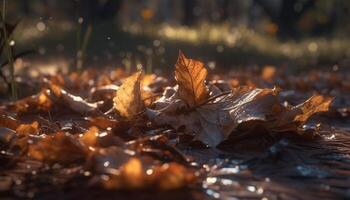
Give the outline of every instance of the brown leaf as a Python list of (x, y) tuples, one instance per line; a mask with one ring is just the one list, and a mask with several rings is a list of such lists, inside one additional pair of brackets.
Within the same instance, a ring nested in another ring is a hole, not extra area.
[(173, 99), (170, 101), (168, 100), (177, 96), (173, 96), (166, 98), (162, 98), (155, 102), (155, 107), (159, 109), (154, 111), (147, 109), (146, 113), (157, 125), (169, 125), (176, 129), (184, 126), (184, 132), (197, 134), (195, 138), (212, 147), (216, 146), (229, 137), (236, 137), (236, 135), (231, 135), (231, 133), (239, 128), (239, 132), (244, 132), (250, 129), (255, 125), (259, 124), (265, 128), (272, 135), (290, 132), (298, 133), (298, 126), (302, 125), (311, 115), (318, 112), (327, 111), (330, 103), (331, 99), (320, 96), (315, 96), (304, 103), (290, 109), (283, 106), (279, 101), (278, 97), (279, 89), (251, 89), (243, 87), (244, 88), (238, 88), (231, 93), (217, 98), (188, 113), (181, 112), (181, 105), (182, 101), (177, 101)]
[(92, 103), (85, 101), (82, 97), (74, 95), (61, 88), (61, 87), (55, 84), (50, 84), (50, 88), (53, 94), (56, 96), (57, 100), (63, 101), (61, 102), (66, 105), (71, 109), (76, 112), (83, 114), (96, 111), (103, 104), (102, 100), (101, 102), (96, 102)]
[(17, 127), (16, 132), (17, 134), (25, 136), (26, 135), (35, 135), (39, 133), (39, 123), (35, 121), (36, 122), (34, 122), (30, 124), (22, 124)]
[(79, 160), (83, 160), (85, 158), (85, 154), (84, 150), (82, 146), (77, 139), (75, 139), (72, 135), (61, 132), (59, 132), (53, 135), (47, 135), (42, 138), (37, 142), (29, 146), (28, 153), (29, 156), (35, 159), (45, 161), (50, 163), (59, 162), (57, 163), (68, 164)]
[(309, 99), (303, 103), (295, 107), (295, 108), (300, 109), (301, 114), (299, 114), (294, 117), (294, 121), (301, 122), (301, 123), (306, 122), (308, 118), (309, 118), (314, 114), (320, 112), (324, 112), (328, 111), (333, 98), (325, 97), (320, 95), (316, 95), (314, 96), (313, 96)]
[(113, 100), (114, 102), (114, 108), (118, 111), (120, 115), (128, 119), (132, 119), (133, 118), (138, 114), (143, 111), (144, 107), (144, 105), (141, 96), (141, 90), (140, 86), (142, 71), (139, 71), (134, 74), (126, 79), (122, 85), (120, 87), (116, 93), (116, 95)]
[(202, 62), (191, 59), (187, 59), (184, 54), (180, 50), (178, 59), (175, 65), (175, 77), (179, 86), (178, 93), (180, 98), (184, 101), (191, 107), (198, 105), (202, 103), (206, 100), (208, 96), (208, 92), (205, 84), (205, 80), (207, 75), (207, 71)]
[(20, 122), (18, 121), (14, 118), (10, 116), (4, 115), (0, 115), (0, 127), (4, 127), (14, 130), (20, 125)]

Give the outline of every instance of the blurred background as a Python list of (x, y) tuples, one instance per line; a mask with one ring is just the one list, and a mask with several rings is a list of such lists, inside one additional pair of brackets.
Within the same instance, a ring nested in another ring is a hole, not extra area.
[(350, 61), (350, 22), (350, 1), (337, 0), (177, 0), (32, 0), (7, 0), (6, 5), (6, 20), (13, 24), (18, 22), (13, 38), (12, 46), (19, 52), (27, 50), (34, 50), (38, 52), (17, 59), (15, 65), (17, 70), (28, 67), (34, 67), (54, 74), (58, 70), (80, 69), (88, 67), (123, 67), (128, 71), (143, 67), (147, 72), (163, 72), (174, 67), (179, 48), (189, 57), (203, 60), (210, 69), (224, 70), (234, 68), (257, 67), (266, 65), (285, 66), (293, 70), (301, 70), (313, 68), (329, 68), (335, 70), (339, 68), (348, 68)]

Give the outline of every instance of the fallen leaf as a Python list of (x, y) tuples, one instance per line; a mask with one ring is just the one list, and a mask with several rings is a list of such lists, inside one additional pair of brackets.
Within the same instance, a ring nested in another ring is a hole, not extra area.
[(81, 160), (85, 159), (85, 153), (83, 147), (78, 140), (68, 133), (59, 132), (52, 135), (47, 135), (39, 139), (36, 143), (29, 145), (28, 154), (32, 158), (50, 163), (58, 163), (67, 164)]
[(99, 129), (96, 127), (90, 127), (79, 139), (80, 142), (85, 145), (89, 147), (90, 146), (94, 147), (96, 145), (98, 136), (99, 136)]
[(294, 121), (301, 122), (301, 123), (306, 122), (308, 118), (309, 118), (314, 114), (320, 112), (324, 112), (328, 111), (333, 98), (325, 97), (320, 95), (317, 95), (313, 96), (303, 103), (299, 105), (292, 109), (296, 109), (300, 110), (301, 113), (297, 115), (294, 117)]
[(20, 122), (14, 118), (10, 116), (3, 114), (2, 116), (0, 113), (0, 127), (4, 127), (14, 130), (18, 129), (17, 128), (20, 124)]
[(34, 122), (30, 124), (22, 124), (17, 127), (16, 132), (19, 135), (25, 136), (30, 134), (31, 135), (37, 135), (39, 132), (39, 123), (35, 121), (36, 122)]
[[(167, 98), (162, 98), (155, 102), (157, 110), (146, 109), (146, 115), (158, 125), (169, 125), (176, 129), (183, 127), (185, 132), (191, 134), (195, 133), (195, 138), (212, 147), (216, 146), (228, 138), (233, 131), (240, 126), (240, 131), (248, 130), (255, 124), (260, 124), (273, 134), (278, 134), (286, 132), (297, 132), (298, 126), (303, 124), (312, 114), (323, 111), (326, 111), (331, 100), (320, 96), (312, 98), (304, 103), (294, 107), (293, 109), (286, 108), (279, 102), (278, 95), (279, 89), (251, 89), (244, 87), (235, 90), (231, 93), (214, 99), (206, 104), (201, 106), (196, 109), (189, 112), (181, 112), (183, 106), (180, 101), (175, 101), (176, 93)], [(302, 123), (295, 123), (298, 121)]]
[(127, 161), (121, 169), (121, 174), (124, 184), (128, 185), (127, 186), (127, 188), (140, 188), (145, 185), (144, 180), (144, 170), (141, 162), (140, 159), (136, 158), (132, 158), (128, 161)]
[(131, 119), (132, 119), (138, 114), (144, 110), (144, 106), (141, 95), (141, 88), (140, 84), (142, 73), (142, 71), (139, 71), (127, 78), (126, 78), (124, 82), (120, 87), (116, 93), (116, 95), (113, 100), (114, 102), (114, 108), (118, 111), (121, 116), (126, 118), (130, 120)]
[(206, 100), (208, 96), (208, 92), (205, 84), (205, 80), (207, 75), (207, 71), (202, 62), (195, 60), (186, 58), (184, 54), (180, 50), (178, 59), (175, 65), (175, 77), (179, 86), (178, 92), (180, 98), (184, 101), (191, 107), (197, 106), (202, 103)]
[(16, 132), (8, 128), (0, 127), (0, 147), (2, 148), (4, 146), (10, 146), (15, 138), (17, 137), (16, 134)]
[(88, 102), (83, 99), (82, 97), (74, 95), (61, 88), (60, 86), (54, 84), (50, 84), (50, 88), (52, 92), (58, 100), (62, 100), (62, 102), (74, 111), (79, 113), (84, 114), (95, 111), (99, 108), (99, 106), (103, 104), (103, 102), (102, 101), (91, 103)]

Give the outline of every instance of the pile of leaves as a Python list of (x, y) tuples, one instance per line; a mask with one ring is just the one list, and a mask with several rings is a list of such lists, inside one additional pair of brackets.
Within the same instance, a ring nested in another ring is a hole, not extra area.
[[(201, 182), (206, 175), (208, 169), (197, 162), (196, 157), (185, 152), (189, 150), (204, 149), (218, 149), (229, 152), (233, 150), (262, 152), (282, 138), (293, 138), (305, 140), (313, 140), (321, 135), (306, 124), (310, 119), (318, 119), (315, 114), (329, 111), (333, 98), (316, 94), (297, 104), (293, 105), (282, 99), (284, 91), (276, 87), (266, 88), (258, 88), (253, 84), (242, 84), (242, 77), (228, 80), (221, 80), (216, 77), (208, 78), (208, 72), (202, 62), (187, 58), (180, 52), (175, 67), (175, 78), (166, 78), (152, 74), (144, 75), (141, 70), (129, 76), (123, 70), (117, 69), (113, 71), (104, 72), (91, 69), (81, 73), (59, 74), (52, 76), (41, 75), (36, 83), (40, 90), (37, 94), (15, 101), (2, 102), (0, 109), (1, 181), (1, 190), (11, 196), (29, 197), (44, 196), (55, 190), (67, 190), (77, 188), (97, 188), (103, 191), (170, 191), (188, 188), (195, 191), (201, 190)], [(274, 68), (269, 67), (264, 70), (260, 79), (273, 86)]]

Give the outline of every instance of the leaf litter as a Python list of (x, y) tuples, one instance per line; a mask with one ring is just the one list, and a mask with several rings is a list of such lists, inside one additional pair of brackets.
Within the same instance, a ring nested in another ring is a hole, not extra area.
[[(138, 190), (143, 197), (164, 198), (163, 194), (174, 193), (173, 198), (199, 199), (204, 198), (267, 198), (278, 199), (348, 197), (349, 180), (340, 177), (348, 177), (350, 173), (350, 151), (348, 122), (350, 97), (340, 93), (350, 90), (349, 83), (342, 80), (341, 74), (312, 72), (303, 79), (299, 77), (285, 78), (276, 67), (266, 66), (261, 72), (261, 76), (254, 71), (247, 71), (229, 75), (216, 75), (208, 78), (208, 71), (202, 62), (188, 58), (180, 51), (175, 67), (174, 77), (167, 78), (155, 75), (144, 75), (141, 70), (129, 76), (119, 70), (102, 72), (89, 69), (81, 73), (60, 74), (53, 76), (42, 76), (40, 92), (16, 101), (3, 101), (0, 106), (1, 177), (0, 182), (8, 196), (49, 198), (50, 194), (59, 194), (58, 198), (72, 198), (81, 196), (84, 189), (93, 189), (90, 199), (99, 194), (122, 196)], [(301, 197), (298, 190), (304, 187), (310, 190)], [(68, 196), (58, 193), (63, 189), (71, 192)], [(335, 120), (342, 123), (339, 127), (331, 125)], [(337, 164), (336, 168), (328, 168), (330, 164)]]

